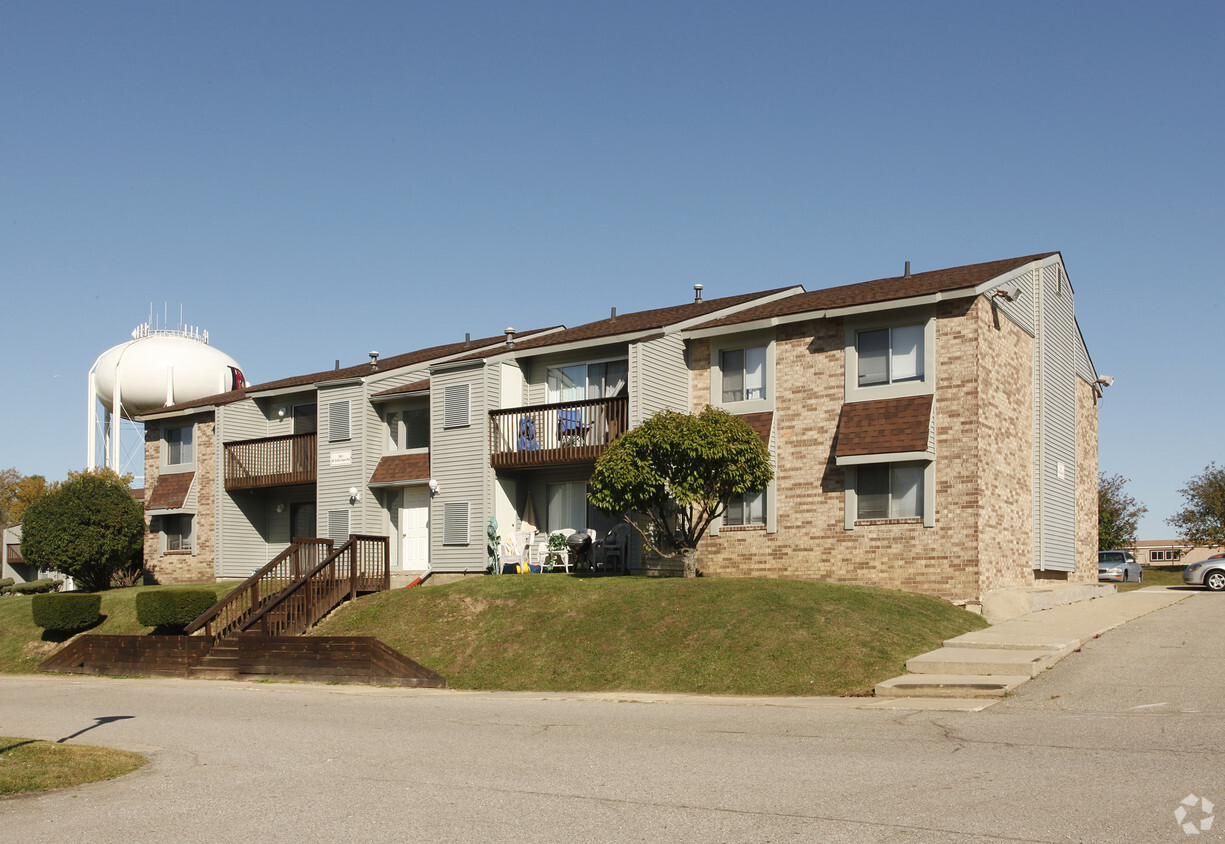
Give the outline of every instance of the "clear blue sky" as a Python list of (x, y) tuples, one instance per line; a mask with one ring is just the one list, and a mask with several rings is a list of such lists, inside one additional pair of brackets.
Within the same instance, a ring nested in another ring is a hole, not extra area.
[(1219, 341), (1224, 297), (1225, 3), (1215, 2), (858, 2), (178, 3), (112, 2), (6, 3), (0, 10), (0, 341), (6, 375), (0, 412), (0, 464), (55, 479), (85, 464), (87, 373), (95, 358), (156, 311), (209, 330), (214, 345), (236, 358), (255, 382), (364, 361), (372, 348), (386, 355), (459, 339), (603, 316), (686, 301), (699, 281), (709, 297), (794, 284), (815, 288), (899, 274), (907, 259), (917, 271), (1059, 249), (1077, 294), (1077, 315), (1098, 371), (1118, 378), (1100, 407), (1100, 468), (1131, 478), (1130, 491), (1151, 508), (1141, 533), (1162, 538), (1184, 482), (1212, 461), (1224, 462)]

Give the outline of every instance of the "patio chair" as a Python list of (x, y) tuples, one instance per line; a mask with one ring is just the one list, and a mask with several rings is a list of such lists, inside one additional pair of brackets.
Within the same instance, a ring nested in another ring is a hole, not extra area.
[(581, 408), (558, 409), (558, 439), (561, 445), (571, 447), (584, 445), (588, 427), (583, 424)]
[(526, 573), (528, 569), (529, 552), (519, 542), (519, 534), (511, 533), (501, 538), (498, 547), (498, 570), (502, 573)]
[(596, 566), (605, 571), (623, 572), (627, 570), (628, 548), (630, 536), (630, 525), (623, 523), (619, 523), (610, 529), (605, 538), (596, 544), (595, 553)]
[(526, 417), (520, 420), (518, 438), (518, 451), (536, 451), (540, 449), (539, 444), (536, 438), (536, 426), (534, 420), (529, 417)]

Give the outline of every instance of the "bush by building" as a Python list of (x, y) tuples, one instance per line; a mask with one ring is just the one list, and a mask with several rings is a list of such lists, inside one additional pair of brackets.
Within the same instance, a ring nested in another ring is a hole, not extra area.
[(63, 631), (72, 631), (88, 628), (97, 622), (100, 615), (101, 595), (82, 593), (36, 594), (31, 600), (31, 607), (34, 624), (46, 630)]
[(143, 626), (159, 628), (183, 628), (217, 602), (216, 594), (212, 590), (204, 589), (172, 589), (141, 592), (136, 596), (135, 605), (138, 622)]

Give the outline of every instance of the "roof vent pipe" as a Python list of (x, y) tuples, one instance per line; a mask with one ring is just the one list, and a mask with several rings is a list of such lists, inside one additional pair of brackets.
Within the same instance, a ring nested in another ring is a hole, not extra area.
[(694, 302), (698, 303), (702, 302), (702, 295), (703, 285), (699, 283), (693, 286), (695, 293), (695, 297)]
[(904, 277), (911, 277), (910, 261), (905, 261)]
[(371, 360), (370, 367), (371, 371), (376, 371), (378, 368), (377, 364), (379, 353), (377, 350), (373, 350), (368, 353)]
[(339, 371), (340, 367), (340, 360), (336, 358), (335, 363), (335, 370)]
[(504, 331), (506, 338), (506, 345), (509, 349), (514, 347), (514, 337), (515, 329), (512, 327), (507, 327)]
[(470, 347), (471, 341), (471, 337), (470, 332), (466, 332), (465, 335), (464, 348), (466, 349)]
[(615, 305), (611, 310), (610, 320), (615, 321), (617, 317), (617, 311)]

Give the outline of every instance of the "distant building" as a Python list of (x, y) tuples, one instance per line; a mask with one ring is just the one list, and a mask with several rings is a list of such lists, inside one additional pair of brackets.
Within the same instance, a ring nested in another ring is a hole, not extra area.
[(1197, 546), (1177, 540), (1138, 540), (1131, 549), (1137, 561), (1143, 565), (1185, 565), (1206, 559), (1225, 550), (1222, 546)]

